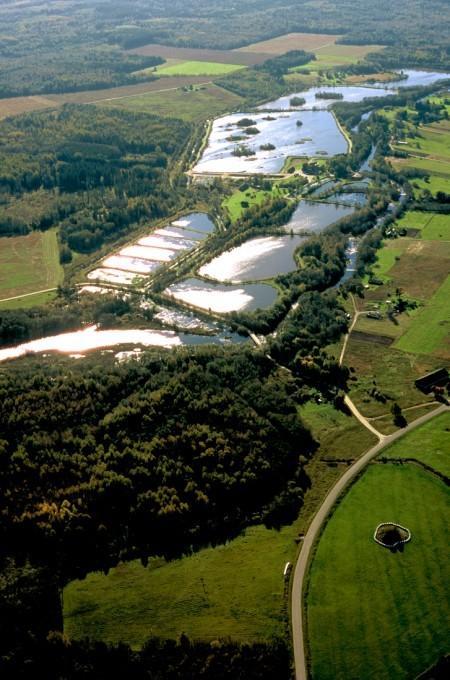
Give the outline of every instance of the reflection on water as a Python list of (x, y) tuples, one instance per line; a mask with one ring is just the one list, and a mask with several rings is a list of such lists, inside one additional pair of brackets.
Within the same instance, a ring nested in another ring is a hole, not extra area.
[(296, 266), (293, 254), (305, 237), (299, 236), (270, 236), (252, 239), (237, 247), (223, 253), (201, 268), (198, 274), (224, 282), (241, 282), (266, 279), (295, 270)]
[(409, 69), (404, 69), (400, 73), (408, 77), (406, 79), (402, 79), (391, 81), (387, 83), (375, 83), (373, 87), (378, 87), (390, 89), (394, 89), (406, 87), (429, 86), (440, 80), (445, 80), (450, 79), (450, 73), (442, 72), (429, 71)]
[[(214, 122), (208, 145), (194, 171), (200, 173), (276, 173), (281, 170), (288, 156), (332, 156), (346, 152), (348, 147), (346, 139), (339, 129), (333, 116), (327, 111), (306, 111), (301, 113), (294, 112), (274, 114), (269, 116), (265, 113), (249, 114), (240, 113), (222, 117)], [(247, 135), (237, 124), (244, 117), (253, 122), (254, 134)], [(235, 156), (235, 152), (243, 147), (250, 150), (253, 155)], [(267, 145), (275, 147), (269, 149)]]
[(277, 294), (275, 288), (266, 284), (254, 284), (232, 285), (227, 286), (195, 278), (191, 278), (174, 284), (163, 292), (179, 301), (206, 311), (210, 310), (216, 313), (227, 313), (235, 311), (252, 311), (259, 308), (263, 309), (271, 306), (275, 301)]
[(309, 233), (319, 233), (332, 224), (344, 217), (353, 213), (355, 208), (349, 206), (309, 201), (301, 201), (286, 226), (285, 230), (296, 234), (304, 232)]
[[(385, 90), (381, 87), (349, 86), (324, 86), (311, 88), (306, 91), (295, 93), (281, 97), (271, 102), (261, 105), (258, 109), (273, 110), (291, 110), (324, 109), (328, 109), (337, 101), (343, 101), (351, 103), (357, 103), (366, 98), (387, 96), (393, 94), (389, 90)], [(340, 99), (329, 99), (317, 98), (316, 95), (324, 92), (336, 95)], [(298, 107), (292, 106), (291, 101), (295, 96), (304, 99), (305, 103)]]

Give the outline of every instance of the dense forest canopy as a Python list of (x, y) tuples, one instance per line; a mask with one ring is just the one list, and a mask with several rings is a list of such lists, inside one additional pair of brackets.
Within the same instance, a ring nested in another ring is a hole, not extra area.
[(2, 553), (20, 555), (36, 564), (53, 564), (62, 581), (91, 569), (107, 568), (126, 555), (178, 555), (203, 543), (221, 541), (258, 519), (276, 526), (298, 510), (306, 480), (302, 465), (314, 448), (313, 441), (297, 417), (295, 397), (298, 388), (290, 378), (280, 376), (272, 362), (251, 350), (225, 350), (209, 347), (195, 353), (155, 354), (147, 362), (106, 369), (101, 367), (86, 371), (58, 369), (9, 372), (0, 375), (0, 475), (2, 488), (9, 489), (0, 502)]
[(178, 120), (97, 107), (67, 105), (60, 110), (26, 115), (0, 121), (0, 193), (4, 207), (14, 198), (41, 189), (53, 195), (54, 199), (46, 214), (31, 226), (17, 220), (13, 223), (0, 209), (0, 234), (25, 233), (28, 226), (45, 230), (56, 223), (61, 225), (61, 241), (74, 251), (87, 253), (97, 249), (106, 241), (114, 239), (143, 217), (156, 218), (166, 215), (177, 207), (177, 191), (168, 183), (169, 161), (180, 154), (191, 133), (191, 126)]
[(42, 2), (38, 0), (22, 3), (4, 0), (0, 6), (0, 96), (38, 92), (55, 92), (131, 83), (142, 77), (139, 71), (154, 64), (147, 58), (132, 56), (122, 51), (151, 42), (191, 47), (234, 48), (256, 41), (294, 31), (339, 34), (342, 41), (359, 44), (383, 44), (404, 49), (413, 46), (418, 49), (417, 59), (432, 46), (434, 50), (441, 50), (440, 59), (444, 62), (449, 57), (448, 38), (450, 27), (447, 0), (399, 0), (393, 4), (390, 0), (323, 0), (319, 1), (293, 0), (241, 0), (238, 5), (224, 3), (218, 0), (133, 1), (111, 0), (74, 0)]

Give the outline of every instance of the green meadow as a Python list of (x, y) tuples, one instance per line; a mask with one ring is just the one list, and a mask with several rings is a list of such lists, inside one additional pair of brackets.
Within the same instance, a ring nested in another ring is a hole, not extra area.
[[(414, 465), (373, 464), (354, 485), (340, 503), (324, 530), (311, 566), (307, 603), (307, 619), (312, 677), (322, 680), (411, 680), (448, 652), (449, 625), (450, 567), (447, 554), (448, 542), (448, 514), (450, 510), (450, 491), (440, 479)], [(401, 552), (392, 552), (374, 542), (373, 535), (378, 523), (393, 521), (409, 528), (413, 538)]]

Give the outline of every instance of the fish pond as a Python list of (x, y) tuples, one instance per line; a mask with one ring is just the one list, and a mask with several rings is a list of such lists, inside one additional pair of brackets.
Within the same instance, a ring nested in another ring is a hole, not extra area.
[[(229, 173), (268, 174), (281, 172), (287, 157), (295, 157), (332, 156), (347, 152), (348, 144), (331, 113), (327, 111), (306, 111), (273, 114), (259, 113), (246, 114), (240, 113), (219, 118), (213, 124), (207, 147), (194, 169), (194, 173), (213, 174)], [(247, 127), (243, 127), (243, 122), (247, 123)]]
[(239, 246), (226, 251), (201, 268), (198, 274), (222, 282), (239, 282), (263, 280), (297, 269), (293, 254), (305, 237), (299, 236), (269, 236), (251, 239)]
[(275, 302), (277, 295), (276, 289), (269, 285), (263, 284), (225, 285), (202, 280), (197, 278), (191, 278), (174, 284), (165, 290), (165, 294), (185, 304), (216, 313), (229, 313), (235, 311), (252, 311), (269, 307)]

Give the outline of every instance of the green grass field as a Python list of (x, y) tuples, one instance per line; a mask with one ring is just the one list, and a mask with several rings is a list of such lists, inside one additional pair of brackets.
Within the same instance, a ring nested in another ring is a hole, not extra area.
[(427, 126), (420, 126), (417, 130), (417, 134), (406, 139), (406, 144), (402, 144), (400, 148), (405, 151), (414, 155), (422, 156), (429, 156), (437, 160), (450, 161), (450, 129), (448, 121), (444, 120)]
[(429, 178), (425, 180), (421, 179), (415, 179), (411, 182), (415, 190), (415, 196), (419, 195), (423, 191), (427, 190), (431, 192), (434, 197), (438, 191), (439, 192), (450, 193), (450, 177), (433, 175)]
[[(449, 490), (438, 478), (413, 465), (400, 466), (376, 464), (371, 466), (344, 498), (325, 528), (312, 563), (307, 601), (307, 615), (312, 677), (321, 680), (411, 680), (448, 651), (449, 621), (450, 570), (447, 553), (448, 537)], [(412, 539), (402, 552), (392, 553), (374, 542), (372, 537), (377, 524), (384, 521), (396, 521), (412, 530)]]
[(450, 275), (412, 322), (409, 328), (396, 343), (396, 347), (404, 351), (423, 354), (434, 353), (450, 358)]
[(423, 425), (415, 431), (411, 432), (383, 452), (382, 456), (391, 459), (400, 459), (413, 458), (418, 460), (438, 471), (443, 474), (450, 477), (450, 411), (439, 416), (433, 420)]
[(229, 197), (223, 201), (223, 207), (227, 210), (233, 222), (240, 218), (243, 212), (247, 209), (246, 204), (250, 207), (257, 205), (261, 205), (264, 201), (272, 197), (281, 196), (288, 191), (283, 191), (278, 185), (274, 184), (272, 190), (273, 191), (267, 191), (250, 188), (243, 192), (238, 190)]
[[(46, 232), (33, 232), (26, 236), (7, 238), (0, 238), (0, 299), (3, 299), (54, 287), (61, 283), (63, 278), (63, 270), (59, 263), (59, 253), (56, 230), (52, 229)], [(37, 303), (30, 297), (28, 306)], [(13, 306), (17, 305), (12, 301)]]
[(413, 211), (409, 211), (404, 214), (401, 219), (397, 221), (396, 226), (406, 228), (411, 228), (420, 230), (420, 237), (424, 240), (450, 240), (450, 215), (446, 215), (427, 212)]
[(305, 495), (304, 504), (297, 521), (278, 532), (257, 525), (226, 545), (202, 550), (195, 554), (169, 563), (153, 560), (146, 569), (137, 561), (121, 565), (107, 574), (90, 574), (86, 580), (72, 582), (64, 591), (65, 633), (74, 638), (89, 635), (97, 639), (112, 641), (124, 640), (138, 648), (151, 634), (176, 637), (183, 631), (191, 637), (211, 639), (224, 636), (245, 641), (267, 639), (274, 635), (286, 635), (286, 614), (283, 575), (285, 563), (294, 559), (297, 551), (296, 537), (306, 529), (324, 495), (347, 466), (323, 463), (322, 457), (347, 460), (359, 455), (373, 444), (375, 439), (354, 419), (337, 412), (329, 405), (309, 404), (301, 409), (301, 415), (322, 445), (306, 469), (313, 484)]
[(182, 61), (175, 64), (163, 65), (157, 69), (159, 73), (164, 76), (215, 76), (224, 75), (246, 67), (243, 65), (227, 64), (214, 62), (198, 61)]
[(126, 97), (112, 101), (101, 102), (101, 105), (120, 107), (135, 111), (151, 113), (156, 115), (167, 116), (189, 121), (201, 121), (215, 116), (236, 108), (242, 100), (239, 96), (233, 94), (213, 84), (194, 86), (190, 89), (178, 88), (160, 92), (151, 92), (134, 96)]

